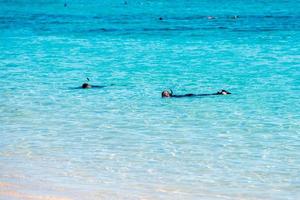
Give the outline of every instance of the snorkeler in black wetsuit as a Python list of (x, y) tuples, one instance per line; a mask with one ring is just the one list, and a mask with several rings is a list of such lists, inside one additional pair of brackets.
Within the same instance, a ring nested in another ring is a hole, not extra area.
[[(98, 88), (102, 88), (106, 86), (102, 86), (92, 85), (88, 83), (83, 83), (81, 87), (79, 87), (83, 89)], [(89, 77), (88, 79), (87, 77), (87, 81), (90, 81)]]
[(84, 89), (97, 88), (102, 88), (106, 86), (102, 86), (92, 85), (87, 83), (83, 83), (81, 87), (80, 88)]
[(164, 91), (163, 91), (161, 95), (163, 99), (164, 98), (169, 98), (173, 97), (177, 98), (186, 97), (192, 97), (205, 96), (220, 95), (226, 95), (231, 94), (231, 93), (225, 90), (218, 91), (217, 93), (207, 94), (191, 94), (177, 95), (173, 95), (173, 91), (171, 89), (170, 91), (166, 90)]

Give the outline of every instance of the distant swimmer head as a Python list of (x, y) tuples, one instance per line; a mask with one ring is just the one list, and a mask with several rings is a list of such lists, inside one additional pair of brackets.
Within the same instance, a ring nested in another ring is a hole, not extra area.
[(172, 97), (173, 92), (171, 91), (173, 90), (167, 91), (169, 90), (164, 90), (166, 91), (163, 91), (161, 95), (163, 99), (164, 98), (167, 98)]
[(231, 93), (225, 90), (222, 90), (220, 91), (216, 94), (222, 95), (226, 95), (231, 94)]
[(91, 88), (92, 86), (91, 85), (87, 83), (83, 83), (82, 86), (82, 88), (87, 89), (87, 88)]

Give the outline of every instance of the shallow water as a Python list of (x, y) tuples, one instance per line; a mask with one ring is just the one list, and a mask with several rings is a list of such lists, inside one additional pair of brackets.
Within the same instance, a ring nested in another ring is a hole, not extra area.
[[(128, 1), (127, 6), (121, 1), (69, 1), (66, 8), (63, 1), (1, 1), (0, 2), (0, 135), (0, 199), (45, 199), (50, 196), (74, 199), (270, 199), (300, 199), (300, 109), (299, 105), (300, 99), (300, 14), (299, 1), (255, 1), (245, 4), (241, 1)], [(220, 89), (227, 89), (233, 95), (196, 98), (164, 99), (160, 97), (161, 91), (171, 87), (176, 94), (192, 93), (213, 93)], [(74, 89), (86, 81), (86, 77), (90, 78), (90, 83), (107, 87), (86, 90)]]

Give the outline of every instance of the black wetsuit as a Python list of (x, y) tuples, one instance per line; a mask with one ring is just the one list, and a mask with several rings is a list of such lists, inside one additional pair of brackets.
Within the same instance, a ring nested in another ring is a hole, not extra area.
[(83, 84), (82, 86), (74, 88), (75, 89), (94, 89), (92, 88), (97, 89), (102, 88), (110, 86), (115, 86), (115, 84), (105, 85), (107, 86), (93, 85), (85, 85)]
[(103, 88), (107, 86), (103, 86), (91, 85), (91, 88)]
[(214, 93), (212, 94), (191, 94), (177, 95), (171, 95), (172, 99), (174, 96), (175, 98), (190, 97), (194, 97), (207, 96), (218, 95), (222, 95), (219, 93)]
[(79, 87), (74, 87), (70, 89), (94, 89), (92, 88), (97, 89), (103, 88), (108, 86), (101, 86), (95, 85), (91, 85), (91, 87), (86, 87), (86, 88), (81, 86)]

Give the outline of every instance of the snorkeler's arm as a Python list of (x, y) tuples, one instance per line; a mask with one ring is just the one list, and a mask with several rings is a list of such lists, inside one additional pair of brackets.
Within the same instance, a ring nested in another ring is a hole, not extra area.
[(184, 95), (172, 95), (172, 97), (179, 98), (183, 97), (187, 97), (198, 96), (194, 94), (186, 94)]
[(218, 93), (214, 93), (212, 94), (191, 94), (177, 95), (173, 95), (171, 96), (177, 98), (188, 97), (197, 97), (206, 96), (219, 95)]

